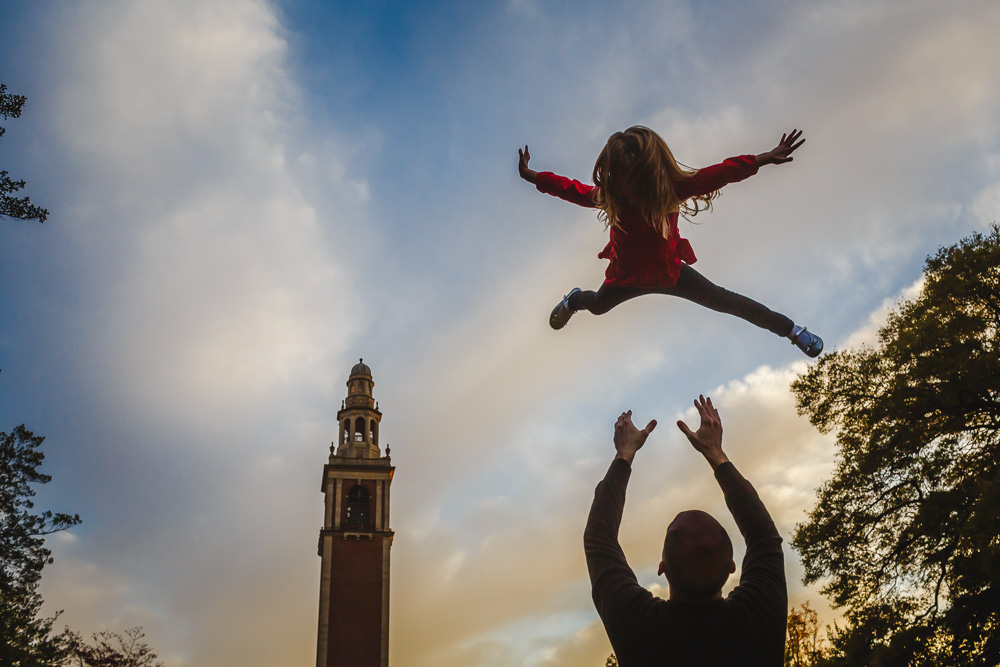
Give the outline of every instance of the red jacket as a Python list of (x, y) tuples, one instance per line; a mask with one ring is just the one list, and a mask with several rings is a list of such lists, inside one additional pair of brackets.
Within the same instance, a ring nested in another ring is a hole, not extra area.
[[(679, 275), (681, 263), (694, 264), (696, 258), (690, 243), (679, 235), (677, 212), (668, 215), (669, 239), (642, 218), (625, 216), (620, 226), (610, 226), (610, 241), (598, 256), (610, 262), (606, 270), (605, 285), (649, 288), (675, 286)], [(681, 200), (715, 191), (730, 183), (741, 181), (757, 173), (758, 166), (754, 155), (745, 155), (727, 159), (723, 163), (704, 168), (678, 183), (678, 193)], [(535, 185), (538, 190), (584, 207), (595, 208), (594, 197), (596, 188), (549, 172), (538, 172)]]

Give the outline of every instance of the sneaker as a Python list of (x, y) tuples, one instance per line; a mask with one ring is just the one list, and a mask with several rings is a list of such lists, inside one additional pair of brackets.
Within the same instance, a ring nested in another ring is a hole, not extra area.
[(819, 356), (823, 349), (823, 342), (820, 337), (810, 332), (804, 327), (794, 326), (792, 332), (789, 336), (791, 342), (801, 350), (808, 356), (813, 358)]
[(580, 288), (573, 288), (555, 307), (550, 315), (549, 323), (552, 328), (556, 330), (563, 328), (575, 312), (569, 306), (569, 299), (573, 294), (581, 291)]

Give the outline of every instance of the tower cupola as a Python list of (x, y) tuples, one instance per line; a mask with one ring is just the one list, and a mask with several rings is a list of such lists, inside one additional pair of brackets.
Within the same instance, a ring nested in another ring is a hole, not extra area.
[(374, 384), (370, 368), (361, 359), (351, 370), (347, 383), (348, 392), (337, 415), (340, 426), (340, 438), (331, 448), (331, 454), (346, 458), (381, 458), (381, 451), (379, 445), (379, 426), (382, 415), (372, 395)]

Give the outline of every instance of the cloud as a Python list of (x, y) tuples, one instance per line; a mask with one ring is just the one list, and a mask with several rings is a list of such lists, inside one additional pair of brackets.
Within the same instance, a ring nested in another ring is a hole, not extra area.
[[(519, 466), (527, 489), (535, 489), (531, 502), (546, 508), (542, 516), (528, 523), (521, 521), (525, 507), (513, 488), (513, 502), (497, 502), (486, 496), (478, 509), (419, 535), (419, 544), (407, 545), (414, 563), (395, 564), (403, 574), (396, 579), (398, 612), (407, 619), (417, 612), (413, 604), (442, 621), (432, 629), (400, 629), (395, 640), (417, 664), (428, 664), (451, 653), (441, 647), (463, 646), (467, 651), (486, 651), (498, 630), (532, 610), (536, 631), (559, 618), (561, 597), (568, 591), (586, 591), (580, 536), (592, 488), (611, 454), (573, 467), (573, 475), (563, 478), (557, 457), (536, 460), (524, 450), (526, 465)], [(829, 622), (835, 616), (820, 595), (800, 584), (802, 569), (787, 541), (814, 501), (816, 487), (831, 473), (835, 455), (832, 436), (819, 434), (796, 411), (788, 384), (807, 367), (804, 361), (779, 368), (761, 367), (710, 392), (724, 419), (727, 451), (746, 477), (753, 481), (784, 536), (790, 597), (794, 605), (810, 599)], [(642, 583), (663, 596), (667, 593), (654, 574), (665, 526), (677, 511), (694, 507), (714, 513), (734, 536), (739, 535), (706, 466), (665, 417), (636, 463), (621, 533), (622, 545)], [(550, 644), (539, 664), (567, 664), (604, 659), (609, 651), (602, 631), (592, 618), (579, 624), (574, 634)], [(417, 575), (416, 563), (437, 563), (442, 570), (423, 570), (419, 586), (408, 582)], [(482, 538), (468, 549), (460, 531), (471, 530)], [(674, 415), (693, 424), (698, 420), (692, 407)], [(460, 614), (470, 598), (479, 601), (473, 614)], [(558, 443), (549, 442), (535, 450), (535, 458)], [(592, 449), (569, 435), (577, 451)], [(485, 664), (495, 664), (482, 653), (473, 653)], [(731, 579), (727, 590), (738, 582), (738, 573)], [(539, 655), (524, 647), (522, 656)], [(469, 653), (459, 652), (457, 660), (468, 659)], [(908, 299), (910, 288), (900, 296)]]
[(897, 297), (885, 299), (877, 310), (872, 312), (866, 325), (851, 334), (845, 344), (845, 348), (855, 348), (863, 346), (875, 346), (878, 342), (878, 331), (887, 324), (890, 313), (898, 309), (900, 302), (913, 300), (918, 297), (923, 288), (925, 278), (921, 276), (918, 280), (903, 290)]
[(985, 226), (997, 223), (1000, 219), (1000, 183), (981, 192), (975, 199), (972, 204), (972, 209), (977, 219)]
[[(59, 89), (63, 148), (79, 168), (74, 229), (84, 254), (76, 262), (107, 267), (90, 287), (88, 307), (103, 314), (89, 343), (94, 363), (111, 370), (112, 401), (146, 411), (189, 417), (208, 407), (225, 410), (260, 402), (339, 354), (363, 328), (368, 314), (354, 285), (355, 257), (338, 249), (371, 243), (359, 221), (368, 196), (366, 183), (337, 166), (354, 150), (325, 141), (330, 152), (319, 157), (306, 143), (310, 129), (299, 113), (301, 94), (289, 71), (284, 33), (268, 3), (235, 0), (217, 3), (108, 3), (81, 16), (74, 28), (75, 61)], [(317, 177), (327, 195), (315, 197)]]
[[(68, 422), (80, 424), (79, 405), (91, 405), (98, 431), (88, 433), (71, 474), (85, 492), (71, 501), (86, 521), (69, 542), (60, 539), (56, 563), (46, 573), (52, 604), (67, 611), (63, 619), (82, 633), (144, 624), (150, 643), (168, 664), (280, 664), (299, 653), (308, 662), (314, 639), (314, 598), (320, 563), (309, 553), (320, 519), (319, 493), (288, 494), (311, 475), (325, 447), (296, 403), (302, 392), (323, 398), (328, 366), (343, 368), (342, 356), (371, 318), (357, 281), (364, 263), (357, 246), (377, 253), (378, 241), (365, 223), (369, 194), (365, 178), (344, 168), (365, 136), (345, 140), (304, 119), (285, 34), (270, 4), (251, 0), (200, 2), (108, 3), (71, 9), (52, 22), (51, 37), (66, 60), (54, 68), (53, 149), (69, 170), (54, 243), (61, 246), (61, 270), (74, 285), (79, 299), (65, 304), (52, 324), (77, 346), (73, 382), (86, 387), (87, 395), (66, 405)], [(288, 561), (287, 542), (305, 545)]]

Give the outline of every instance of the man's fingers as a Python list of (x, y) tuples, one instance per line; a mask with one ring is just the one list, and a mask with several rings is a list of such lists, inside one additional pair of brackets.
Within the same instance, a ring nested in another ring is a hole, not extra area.
[(717, 418), (718, 416), (718, 411), (715, 407), (710, 396), (705, 401), (707, 415)]
[(653, 431), (657, 423), (655, 419), (654, 419), (649, 422), (643, 430), (647, 435)]
[(694, 434), (686, 424), (684, 421), (678, 419), (677, 424), (678, 428), (689, 438), (693, 438)]
[(695, 401), (695, 406), (700, 416), (703, 418), (708, 414), (708, 405), (704, 396), (700, 395), (698, 400)]

